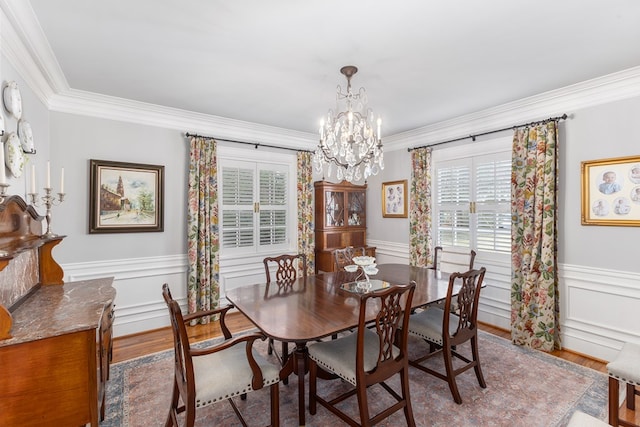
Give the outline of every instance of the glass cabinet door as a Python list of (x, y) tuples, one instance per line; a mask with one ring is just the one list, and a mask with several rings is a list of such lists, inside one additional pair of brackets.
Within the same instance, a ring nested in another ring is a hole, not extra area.
[(365, 193), (361, 191), (354, 191), (348, 193), (348, 226), (365, 226)]
[(325, 226), (329, 227), (338, 226), (344, 226), (344, 192), (326, 191), (325, 194)]

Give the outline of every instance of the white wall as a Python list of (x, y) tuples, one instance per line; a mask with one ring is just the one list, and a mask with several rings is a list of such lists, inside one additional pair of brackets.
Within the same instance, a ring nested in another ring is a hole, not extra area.
[[(26, 162), (22, 175), (16, 179), (6, 168), (7, 181), (9, 185), (8, 194), (17, 194), (26, 199), (26, 194), (30, 189), (31, 166), (35, 164), (37, 168), (38, 191), (42, 193), (46, 178), (46, 163), (49, 158), (49, 110), (34, 94), (26, 83), (6, 59), (2, 56), (0, 60), (0, 79), (3, 88), (9, 81), (16, 81), (22, 97), (22, 105), (23, 113), (21, 119), (30, 123), (32, 128), (36, 154), (25, 154)], [(11, 116), (4, 108), (0, 106), (0, 111), (4, 119), (5, 133), (1, 140), (4, 143), (11, 132), (17, 133), (17, 126), (18, 120)], [(44, 214), (44, 210), (39, 209), (40, 214)]]

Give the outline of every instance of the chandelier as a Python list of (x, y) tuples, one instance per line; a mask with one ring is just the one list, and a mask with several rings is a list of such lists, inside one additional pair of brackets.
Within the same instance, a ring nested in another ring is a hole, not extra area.
[(335, 168), (337, 180), (346, 180), (350, 182), (359, 181), (377, 173), (384, 168), (381, 135), (381, 118), (377, 118), (374, 129), (374, 115), (372, 110), (367, 107), (367, 98), (365, 88), (360, 88), (358, 92), (354, 93), (351, 87), (351, 78), (359, 70), (354, 66), (344, 66), (339, 70), (347, 79), (346, 93), (342, 93), (342, 89), (338, 84), (336, 98), (336, 108), (337, 114), (330, 109), (325, 120), (321, 120), (320, 131), (320, 140), (313, 157), (313, 161), (317, 172), (321, 173), (327, 164), (327, 174), (330, 178)]

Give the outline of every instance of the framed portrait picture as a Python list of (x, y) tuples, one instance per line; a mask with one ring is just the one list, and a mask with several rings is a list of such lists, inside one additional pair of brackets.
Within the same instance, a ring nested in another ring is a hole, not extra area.
[(401, 180), (403, 181), (384, 182), (382, 185), (382, 213), (384, 218), (407, 218), (408, 214), (407, 205), (407, 201), (408, 197), (407, 192), (407, 180)]
[(163, 232), (164, 166), (97, 160), (91, 159), (90, 163), (89, 234), (98, 233), (159, 232)]
[(581, 171), (582, 177), (581, 194), (582, 200), (581, 219), (582, 225), (635, 226), (640, 226), (640, 156), (624, 157), (581, 162)]

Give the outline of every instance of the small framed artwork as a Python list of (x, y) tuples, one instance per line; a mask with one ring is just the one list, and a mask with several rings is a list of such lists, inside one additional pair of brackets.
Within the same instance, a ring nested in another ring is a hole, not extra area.
[(386, 182), (382, 184), (382, 213), (385, 218), (408, 218), (407, 203), (407, 180), (400, 181)]
[(89, 233), (163, 232), (164, 166), (98, 160), (90, 159)]
[(640, 226), (640, 156), (633, 156), (581, 162), (581, 169), (582, 178), (581, 193), (582, 201), (581, 220), (583, 225), (628, 226)]

